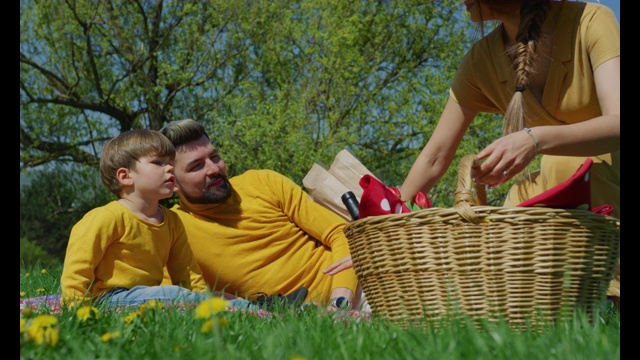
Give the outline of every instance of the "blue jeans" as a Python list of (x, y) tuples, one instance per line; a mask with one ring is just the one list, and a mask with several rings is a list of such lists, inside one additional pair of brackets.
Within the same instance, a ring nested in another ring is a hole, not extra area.
[[(121, 305), (130, 306), (135, 306), (143, 304), (150, 300), (155, 300), (167, 303), (178, 302), (183, 302), (196, 304), (211, 297), (205, 292), (193, 292), (185, 288), (174, 285), (168, 285), (166, 286), (136, 286), (130, 289), (122, 288), (115, 288), (103, 295), (97, 302), (98, 305), (104, 304), (109, 307)], [(244, 299), (234, 299), (228, 300), (231, 306), (240, 309), (258, 310), (260, 307)]]

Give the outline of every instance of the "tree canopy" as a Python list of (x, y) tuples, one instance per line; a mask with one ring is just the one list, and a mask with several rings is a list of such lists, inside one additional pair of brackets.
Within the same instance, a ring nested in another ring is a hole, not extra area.
[(203, 122), (235, 173), (251, 168), (273, 168), (299, 182), (315, 160), (327, 162), (341, 149), (348, 146), (375, 174), (395, 185), (399, 184), (434, 127), (448, 95), (448, 87), (462, 55), (470, 45), (469, 24), (458, 1), (362, 1), (321, 0), (307, 1), (219, 0), (188, 2), (162, 1), (69, 1), (21, 1), (20, 82), (20, 120), (21, 170), (52, 162), (98, 163), (102, 143), (119, 132), (142, 127), (158, 129), (168, 121), (189, 117)]
[[(461, 58), (478, 36), (459, 1), (372, 1), (316, 0), (298, 1), (236, 0), (183, 1), (23, 0), (20, 4), (20, 175), (44, 168), (40, 176), (50, 176), (52, 170), (74, 173), (61, 178), (74, 179), (79, 184), (101, 186), (95, 177), (103, 143), (120, 132), (138, 128), (160, 129), (166, 122), (190, 117), (203, 123), (226, 162), (231, 176), (252, 168), (275, 169), (300, 184), (315, 160), (329, 165), (340, 150), (347, 147), (386, 185), (399, 186), (435, 127), (448, 96), (448, 89)], [(500, 135), (500, 123), (495, 117), (483, 115), (477, 118), (460, 145), (457, 158), (478, 151)], [(456, 183), (457, 160), (429, 195), (435, 206), (451, 206)], [(51, 213), (75, 213), (72, 225), (91, 204), (83, 200), (81, 210), (68, 201)], [(64, 186), (67, 195), (79, 197), (78, 188)], [(21, 198), (21, 202), (33, 202), (32, 210), (44, 200)], [(34, 188), (26, 194), (40, 194)]]

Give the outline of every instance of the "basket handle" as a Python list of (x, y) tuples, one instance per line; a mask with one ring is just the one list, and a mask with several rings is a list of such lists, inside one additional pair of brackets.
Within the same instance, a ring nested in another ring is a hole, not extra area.
[[(458, 181), (456, 190), (454, 193), (454, 208), (458, 213), (462, 217), (466, 220), (476, 224), (481, 222), (476, 213), (471, 206), (480, 205), (487, 205), (486, 191), (484, 185), (476, 184), (471, 177), (471, 169), (480, 167), (480, 162), (475, 157), (475, 155), (471, 154), (465, 156), (460, 160), (458, 168)], [(475, 194), (471, 187), (472, 182), (474, 184)]]

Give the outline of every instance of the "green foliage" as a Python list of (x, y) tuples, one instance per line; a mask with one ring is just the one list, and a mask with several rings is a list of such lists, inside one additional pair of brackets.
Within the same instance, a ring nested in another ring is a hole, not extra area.
[(29, 184), (24, 185), (20, 193), (20, 236), (26, 238), (57, 260), (63, 260), (70, 231), (74, 224), (88, 211), (93, 208), (116, 198), (104, 188), (97, 177), (97, 169), (77, 167), (73, 171), (69, 169), (51, 169), (34, 172), (29, 178)]
[(50, 267), (55, 266), (59, 264), (58, 260), (50, 256), (46, 251), (36, 244), (25, 237), (20, 237), (20, 255), (21, 267), (30, 268), (37, 265), (40, 265), (44, 267)]
[[(116, 4), (83, 0), (71, 2), (21, 0), (20, 5), (20, 148), (21, 172), (53, 168), (60, 173), (21, 195), (21, 234), (59, 257), (71, 226), (83, 213), (106, 200), (92, 183), (58, 182), (58, 178), (76, 176), (78, 169), (96, 169), (103, 143), (117, 133), (135, 128), (158, 129), (170, 120), (192, 118), (204, 123), (226, 162), (231, 176), (253, 168), (274, 169), (302, 185), (302, 179), (316, 160), (329, 165), (340, 150), (348, 147), (384, 184), (399, 186), (434, 130), (448, 96), (449, 85), (464, 53), (477, 38), (460, 1), (353, 2), (340, 0), (278, 1), (261, 0), (177, 2), (120, 2)], [(501, 118), (484, 114), (476, 119), (465, 136), (451, 168), (428, 195), (435, 207), (451, 207), (457, 180), (457, 160), (464, 155), (477, 152), (500, 135)], [(503, 200), (507, 186), (491, 191), (490, 205), (499, 205)]]
[(30, 263), (21, 258), (20, 275), (20, 285), (21, 297), (26, 298), (47, 295), (59, 294), (61, 292), (60, 281), (63, 266), (62, 262), (43, 260), (37, 260)]
[(350, 2), (330, 0), (272, 2), (264, 0), (151, 3), (121, 3), (115, 6), (86, 1), (64, 3), (49, 1), (21, 1), (21, 60), (20, 83), (21, 165), (23, 169), (55, 161), (96, 164), (103, 141), (119, 132), (137, 127), (159, 128), (169, 120), (191, 117), (205, 123), (215, 141), (220, 147), (233, 175), (251, 168), (273, 168), (299, 183), (316, 159), (327, 163), (343, 147), (350, 147), (369, 168), (390, 184), (399, 184), (433, 129), (447, 97), (448, 85), (469, 42), (469, 23), (458, 1)]

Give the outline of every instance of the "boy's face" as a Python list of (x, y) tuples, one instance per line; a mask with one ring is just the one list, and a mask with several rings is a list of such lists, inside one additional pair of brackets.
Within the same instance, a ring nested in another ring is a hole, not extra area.
[(226, 165), (217, 150), (206, 136), (202, 136), (199, 140), (185, 144), (176, 148), (175, 167), (176, 185), (175, 190), (180, 196), (182, 201), (193, 204), (218, 204), (223, 203), (232, 195), (232, 187), (228, 180)]
[(136, 191), (149, 197), (160, 199), (170, 198), (173, 194), (176, 185), (175, 181), (173, 161), (169, 158), (152, 155), (140, 158), (136, 163), (135, 168), (128, 170), (129, 176), (133, 181)]

